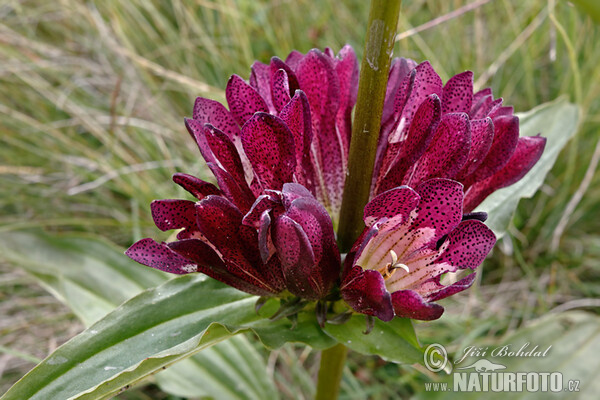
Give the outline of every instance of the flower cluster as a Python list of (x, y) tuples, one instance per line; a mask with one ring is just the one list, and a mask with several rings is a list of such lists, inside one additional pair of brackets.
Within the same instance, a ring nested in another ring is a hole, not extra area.
[(172, 179), (194, 196), (196, 200), (157, 200), (151, 204), (153, 219), (160, 230), (180, 229), (175, 242), (158, 243), (151, 239), (143, 239), (126, 250), (129, 257), (145, 265), (176, 274), (201, 272), (241, 290), (261, 296), (276, 296), (286, 291), (306, 300), (324, 300), (338, 284), (342, 298), (356, 311), (388, 321), (395, 316), (429, 320), (439, 318), (444, 309), (433, 302), (470, 287), (475, 275), (471, 274), (446, 287), (441, 281), (441, 275), (478, 267), (493, 246), (496, 238), (484, 224), (480, 215), (467, 214), (494, 190), (514, 183), (527, 173), (540, 157), (546, 141), (540, 137), (519, 137), (518, 120), (511, 107), (503, 107), (501, 98), (495, 101), (489, 89), (473, 93), (472, 74), (468, 71), (451, 78), (445, 85), (427, 62), (418, 65), (412, 60), (394, 59), (390, 72), (372, 186), (372, 199), (364, 210), (365, 229), (344, 261), (343, 271), (334, 232), (338, 219), (347, 167), (351, 130), (351, 114), (358, 90), (358, 63), (353, 49), (348, 45), (339, 52), (312, 50), (306, 54), (293, 51), (284, 61), (274, 57), (268, 65), (255, 62), (248, 82), (235, 75), (230, 78), (225, 91), (228, 107), (209, 99), (197, 98), (191, 119), (184, 120), (219, 187), (187, 174), (176, 173)]

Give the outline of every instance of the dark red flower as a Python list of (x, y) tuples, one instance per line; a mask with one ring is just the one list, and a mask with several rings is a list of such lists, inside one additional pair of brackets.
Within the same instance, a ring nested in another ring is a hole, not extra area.
[(341, 293), (344, 300), (356, 311), (388, 321), (395, 316), (425, 320), (437, 319), (443, 314), (443, 307), (434, 302), (466, 289), (474, 282), (475, 274), (471, 274), (447, 286), (441, 282), (442, 275), (466, 269), (475, 269), (483, 260), (495, 244), (495, 237), (492, 231), (477, 219), (463, 220), (463, 186), (456, 181), (438, 178), (423, 182), (414, 190), (406, 186), (397, 187), (375, 197), (365, 208), (364, 215), (365, 229), (346, 258), (341, 287)]

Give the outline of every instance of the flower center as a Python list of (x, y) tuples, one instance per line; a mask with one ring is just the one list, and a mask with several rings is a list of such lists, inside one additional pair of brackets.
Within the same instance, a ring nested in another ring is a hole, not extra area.
[(398, 257), (394, 250), (390, 250), (389, 252), (392, 262), (387, 264), (383, 267), (378, 270), (381, 274), (385, 281), (392, 277), (397, 269), (400, 268), (404, 269), (408, 273), (410, 268), (406, 265), (398, 262)]

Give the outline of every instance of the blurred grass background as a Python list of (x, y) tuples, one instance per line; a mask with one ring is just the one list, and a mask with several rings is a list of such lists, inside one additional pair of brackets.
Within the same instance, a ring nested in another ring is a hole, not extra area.
[[(169, 178), (177, 170), (208, 178), (207, 169), (183, 124), (183, 117), (190, 116), (195, 96), (224, 100), (223, 89), (230, 74), (236, 73), (247, 79), (253, 60), (268, 61), (273, 54), (283, 58), (292, 50), (331, 47), (336, 51), (349, 42), (361, 57), (369, 2), (362, 0), (331, 1), (289, 0), (266, 1), (240, 0), (151, 1), (5, 0), (0, 6), (0, 232), (27, 227), (53, 232), (64, 231), (93, 232), (125, 246), (142, 237), (167, 238), (152, 223), (148, 204), (154, 199), (186, 196)], [(581, 106), (583, 123), (535, 198), (521, 202), (509, 235), (502, 240), (484, 266), (479, 287), (445, 304), (450, 310), (439, 322), (418, 325), (422, 341), (445, 341), (459, 346), (466, 337), (495, 337), (557, 307), (598, 311), (600, 290), (600, 177), (594, 175), (600, 119), (600, 31), (593, 19), (567, 1), (539, 0), (404, 0), (395, 55), (430, 61), (444, 79), (467, 69), (473, 70), (478, 88), (490, 86), (519, 112), (563, 95)], [(0, 394), (47, 353), (82, 328), (75, 318), (23, 272), (0, 256)], [(344, 384), (348, 398), (384, 399), (409, 396), (423, 386), (413, 378), (421, 372), (365, 357), (351, 357)], [(315, 356), (291, 345), (270, 355), (283, 398), (307, 398), (311, 392), (310, 373), (315, 371)], [(170, 398), (153, 387), (122, 394), (122, 399)], [(309, 373), (300, 371), (298, 360), (308, 367)]]

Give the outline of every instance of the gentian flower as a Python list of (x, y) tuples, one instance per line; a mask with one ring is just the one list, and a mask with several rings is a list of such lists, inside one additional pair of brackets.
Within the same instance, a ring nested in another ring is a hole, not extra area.
[(494, 99), (490, 88), (473, 93), (473, 74), (469, 70), (454, 76), (444, 86), (441, 79), (427, 61), (417, 65), (414, 61), (400, 58), (393, 61), (389, 76), (372, 187), (374, 196), (400, 185), (415, 187), (421, 182), (431, 178), (450, 178), (463, 183), (465, 190), (464, 212), (469, 212), (495, 190), (511, 185), (521, 179), (541, 157), (546, 141), (542, 136), (519, 137), (519, 120), (513, 113), (513, 107), (502, 106), (502, 99)]
[[(331, 219), (323, 205), (312, 196), (313, 192), (333, 213), (341, 201), (350, 133), (350, 114), (356, 95), (349, 91), (356, 89), (357, 69), (356, 57), (350, 47), (345, 47), (337, 58), (328, 50), (325, 54), (314, 49), (305, 56), (294, 52), (288, 59), (299, 73), (298, 78), (283, 61), (274, 58), (269, 66), (255, 63), (251, 80), (256, 89), (235, 75), (229, 80), (226, 93), (230, 111), (214, 100), (198, 98), (195, 104), (192, 119), (185, 119), (186, 125), (218, 183), (218, 187), (187, 174), (175, 174), (174, 181), (196, 197), (198, 202), (183, 200), (156, 200), (151, 205), (154, 221), (160, 230), (182, 229), (173, 243), (157, 243), (149, 238), (135, 243), (126, 254), (142, 264), (173, 273), (201, 272), (246, 292), (266, 296), (278, 294), (285, 289), (298, 297), (314, 300), (326, 296), (339, 276), (341, 265)], [(267, 93), (257, 83), (266, 79), (271, 82)], [(300, 83), (305, 92), (298, 89)]]
[[(329, 48), (324, 53), (314, 48), (305, 55), (295, 51), (288, 56), (285, 62), (274, 56), (269, 65), (254, 62), (248, 83), (235, 74), (229, 80), (225, 92), (229, 111), (220, 103), (201, 97), (196, 100), (192, 119), (186, 120), (186, 126), (196, 140), (205, 159), (213, 163), (209, 146), (204, 138), (207, 124), (224, 133), (233, 143), (240, 157), (252, 193), (256, 198), (265, 188), (280, 190), (283, 182), (296, 182), (306, 187), (328, 211), (335, 222), (340, 209), (347, 164), (351, 130), (351, 112), (356, 100), (358, 85), (358, 65), (356, 56), (351, 46), (344, 46), (336, 57)], [(273, 125), (285, 125), (292, 134), (292, 138), (282, 136), (279, 129), (263, 143), (266, 147), (253, 147), (253, 156), (248, 153), (253, 138), (243, 133), (246, 123), (256, 124), (256, 112)], [(259, 174), (280, 166), (285, 168), (278, 181), (260, 181), (252, 169), (261, 169)], [(261, 167), (255, 159), (260, 156), (268, 159), (278, 152), (280, 158), (275, 158)], [(295, 167), (291, 167), (288, 152), (295, 155)]]
[[(219, 186), (186, 174), (176, 173), (172, 179), (198, 200), (159, 200), (152, 202), (152, 216), (160, 230), (181, 229), (174, 243), (160, 243), (145, 238), (131, 246), (126, 255), (143, 264), (175, 274), (201, 272), (246, 292), (263, 296), (276, 296), (287, 290), (297, 297), (310, 300), (324, 300), (340, 278), (341, 262), (333, 231), (338, 219), (347, 167), (351, 128), (351, 112), (356, 100), (358, 85), (358, 63), (353, 49), (346, 45), (336, 57), (331, 49), (292, 53), (284, 60), (274, 57), (268, 65), (254, 62), (248, 83), (236, 74), (230, 78), (225, 92), (228, 107), (207, 98), (197, 98), (191, 118), (184, 121)], [(418, 65), (412, 60), (394, 59), (390, 72), (372, 186), (372, 200), (365, 209), (365, 231), (346, 258), (341, 295), (356, 311), (388, 320), (395, 315), (420, 319), (436, 319), (444, 310), (433, 302), (471, 286), (473, 274), (446, 288), (440, 281), (441, 274), (478, 267), (496, 239), (483, 222), (462, 217), (496, 189), (516, 182), (535, 164), (544, 148), (544, 137), (518, 138), (518, 121), (510, 107), (502, 107), (502, 99), (494, 100), (489, 88), (474, 94), (470, 71), (454, 76), (443, 86), (440, 78), (427, 62)]]
[(483, 260), (495, 244), (495, 237), (492, 231), (477, 219), (463, 220), (463, 202), (464, 196), (462, 184), (452, 180), (436, 178), (423, 182), (414, 190), (406, 186), (391, 189), (377, 196), (365, 207), (364, 214), (365, 229), (347, 256), (341, 286), (341, 293), (344, 300), (356, 311), (388, 321), (395, 316), (424, 320), (438, 319), (443, 314), (443, 307), (434, 302), (471, 287), (475, 277), (475, 272), (448, 286), (441, 283), (441, 275), (467, 269), (475, 269)]

